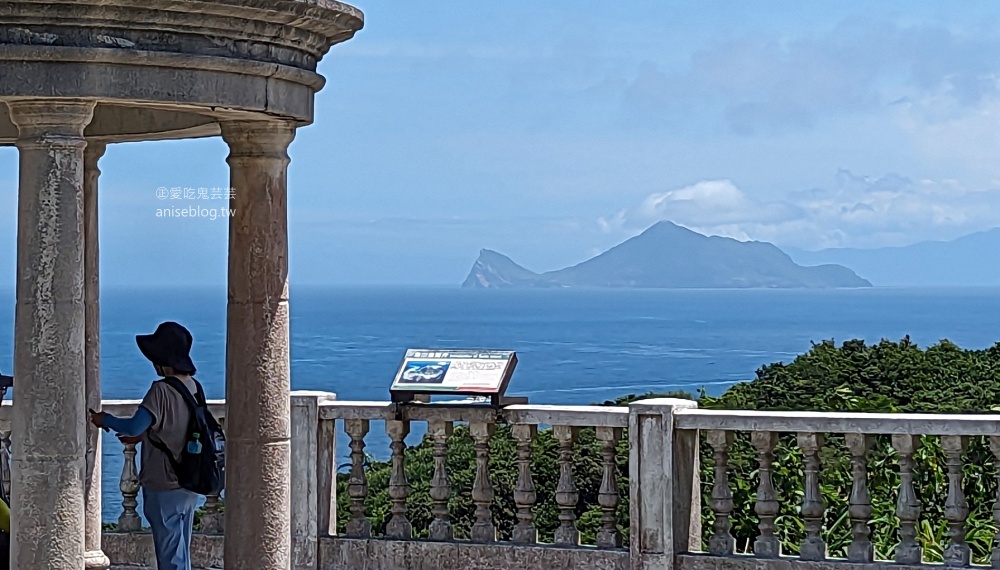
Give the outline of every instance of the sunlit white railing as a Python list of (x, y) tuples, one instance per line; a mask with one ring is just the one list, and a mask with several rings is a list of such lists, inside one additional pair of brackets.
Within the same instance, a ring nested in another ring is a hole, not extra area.
[[(499, 410), (427, 404), (398, 407), (388, 402), (339, 402), (330, 394), (296, 393), (292, 407), (292, 485), (293, 550), (315, 570), (394, 569), (405, 559), (424, 569), (593, 567), (636, 570), (671, 567), (687, 570), (789, 570), (789, 565), (815, 570), (817, 561), (826, 566), (893, 563), (903, 568), (927, 565), (917, 467), (938, 472), (947, 485), (947, 495), (941, 506), (947, 530), (940, 554), (945, 567), (974, 567), (966, 537), (970, 506), (963, 489), (964, 454), (973, 444), (990, 450), (1000, 464), (1000, 415), (864, 414), (704, 410), (684, 400), (646, 400), (624, 407), (522, 405)], [(105, 534), (105, 550), (117, 564), (142, 566), (150, 557), (135, 504), (139, 490), (135, 446), (126, 444), (119, 486), (124, 501), (116, 532)], [(600, 525), (593, 544), (581, 544), (578, 515), (580, 497), (574, 460), (583, 429), (598, 450)], [(824, 462), (843, 461), (850, 466), (847, 495), (850, 536), (843, 546), (844, 558), (834, 557), (827, 542), (829, 515), (822, 493)], [(550, 543), (540, 543), (537, 519), (542, 490), (532, 466), (540, 428), (551, 428), (556, 480), (550, 489), (558, 521)], [(376, 533), (371, 520), (368, 441), (386, 442), (388, 466), (386, 525)], [(224, 514), (217, 496), (207, 499), (201, 531), (196, 538), (198, 556), (211, 558), (203, 566), (220, 565)], [(449, 479), (448, 446), (458, 425), (467, 430), (473, 446), (474, 478), (469, 489), (455, 489)], [(516, 480), (499, 487), (490, 471), (490, 445), (500, 425), (515, 445)], [(899, 474), (893, 520), (872, 519), (872, 472), (889, 469)], [(429, 470), (429, 527), (415, 529), (411, 483), (406, 476), (411, 467)], [(415, 423), (425, 431), (430, 447), (428, 465), (408, 466), (406, 439)], [(9, 486), (10, 402), (0, 410), (0, 478)], [(498, 494), (512, 495), (515, 526), (501, 541), (493, 510)], [(777, 461), (800, 461), (801, 493), (781, 497), (782, 472), (774, 469)], [(457, 533), (451, 510), (456, 493), (468, 493), (475, 508), (467, 533)], [(347, 476), (344, 524), (338, 533), (336, 465), (342, 457)], [(794, 522), (804, 535), (792, 556), (782, 550), (778, 526)], [(752, 505), (735, 504), (735, 476), (753, 479)], [(897, 537), (889, 560), (882, 560), (872, 545), (875, 532)], [(750, 543), (735, 545), (732, 529), (737, 522), (757, 528)], [(138, 401), (106, 401), (103, 409), (117, 415), (131, 415)], [(942, 459), (919, 467), (921, 445), (933, 445)], [(729, 464), (737, 446), (752, 458), (753, 466)], [(712, 527), (703, 546), (701, 539), (702, 498)], [(622, 539), (622, 497), (628, 497), (628, 541)], [(1000, 569), (1000, 533), (993, 541), (992, 566)], [(995, 527), (1000, 528), (1000, 494), (997, 490), (994, 509)], [(213, 401), (212, 413), (224, 420), (224, 402)], [(627, 478), (623, 474), (619, 449), (628, 449)], [(891, 458), (872, 458), (876, 440)], [(775, 458), (779, 449), (788, 444), (796, 453)], [(349, 446), (338, 456), (338, 437)], [(753, 521), (737, 520), (750, 508)], [(781, 509), (789, 500), (796, 503), (791, 511)], [(699, 456), (710, 462), (702, 473)]]
[(518, 523), (513, 529), (510, 542), (519, 545), (537, 545), (538, 537), (533, 515), (538, 495), (532, 469), (532, 446), (539, 426), (551, 426), (557, 445), (558, 480), (554, 497), (559, 510), (559, 526), (554, 535), (554, 545), (573, 548), (581, 546), (576, 516), (579, 495), (574, 475), (574, 448), (580, 428), (594, 428), (601, 448), (603, 476), (599, 493), (603, 524), (595, 539), (597, 548), (614, 549), (622, 547), (622, 538), (618, 528), (618, 509), (620, 501), (617, 471), (617, 446), (628, 425), (628, 407), (514, 405), (502, 409), (418, 405), (399, 408), (388, 402), (329, 402), (321, 408), (321, 419), (341, 421), (350, 441), (350, 477), (347, 489), (350, 499), (350, 518), (346, 528), (346, 537), (371, 538), (373, 529), (364, 511), (368, 488), (365, 466), (366, 439), (372, 421), (383, 422), (390, 441), (391, 475), (389, 485), (392, 516), (385, 529), (385, 538), (410, 539), (415, 535), (408, 513), (407, 503), (410, 491), (406, 478), (406, 438), (414, 422), (426, 423), (427, 435), (433, 442), (433, 474), (430, 485), (434, 519), (426, 531), (429, 540), (450, 541), (455, 539), (448, 508), (452, 493), (447, 466), (448, 440), (456, 424), (467, 424), (475, 449), (475, 476), (470, 495), (477, 508), (469, 539), (480, 544), (497, 542), (497, 533), (492, 506), (496, 490), (490, 480), (489, 463), (489, 444), (498, 423), (510, 426), (512, 438), (516, 439), (518, 475), (513, 491)]
[[(947, 529), (941, 551), (945, 567), (970, 567), (971, 551), (966, 535), (970, 507), (963, 489), (964, 456), (974, 438), (980, 439), (993, 455), (994, 465), (1000, 465), (1000, 415), (836, 413), (709, 410), (690, 408), (675, 413), (675, 429), (701, 433), (712, 449), (714, 477), (710, 494), (714, 526), (705, 556), (682, 559), (680, 567), (698, 569), (715, 568), (720, 556), (728, 563), (757, 568), (762, 561), (814, 563), (821, 560), (827, 564), (889, 563), (917, 565), (927, 564), (924, 549), (931, 537), (921, 536), (922, 504), (917, 468), (924, 467), (923, 481), (933, 481), (935, 471), (944, 475), (948, 489), (942, 512)], [(759, 533), (746, 555), (736, 557), (731, 532), (734, 507), (728, 454), (738, 434), (747, 434), (756, 453), (758, 469), (755, 511)], [(776, 519), (780, 512), (781, 500), (776, 491), (774, 466), (779, 438), (787, 434), (802, 455), (803, 487), (798, 513), (805, 535), (794, 558), (784, 555), (776, 533)], [(821, 491), (824, 457), (831, 462), (838, 460), (834, 453), (842, 447), (851, 467), (848, 509), (851, 534), (845, 558), (830, 557), (824, 537), (829, 514)], [(873, 449), (879, 436), (887, 441), (878, 465), (885, 469), (894, 462), (899, 482), (896, 492), (895, 521), (873, 521), (869, 482), (873, 459)], [(886, 525), (898, 528), (891, 560), (877, 558), (872, 542), (873, 530), (884, 533)], [(943, 463), (934, 458), (929, 465), (917, 466), (917, 453), (923, 445), (939, 446)], [(992, 568), (1000, 567), (1000, 532), (993, 532)], [(991, 501), (995, 526), (1000, 529), (1000, 485)], [(1000, 471), (993, 467), (993, 474), (1000, 483)], [(841, 439), (836, 446), (829, 445), (834, 438)]]

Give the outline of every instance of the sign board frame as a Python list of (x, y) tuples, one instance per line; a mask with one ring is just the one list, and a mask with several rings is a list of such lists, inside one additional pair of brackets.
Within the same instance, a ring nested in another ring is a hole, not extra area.
[[(518, 361), (515, 351), (478, 349), (407, 349), (390, 387), (391, 401), (402, 403), (425, 399), (434, 396), (454, 395), (461, 396), (488, 397), (494, 407), (505, 403), (504, 396)], [(465, 372), (464, 376), (476, 376), (476, 364), (482, 362), (489, 368), (465, 385), (460, 379), (449, 383), (448, 373), (453, 370)]]

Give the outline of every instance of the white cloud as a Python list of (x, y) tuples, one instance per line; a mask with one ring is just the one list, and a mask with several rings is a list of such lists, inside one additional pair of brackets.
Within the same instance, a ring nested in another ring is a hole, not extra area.
[(775, 223), (792, 219), (798, 214), (789, 204), (759, 202), (750, 198), (729, 180), (711, 180), (699, 182), (690, 186), (648, 196), (639, 207), (638, 214), (648, 219), (658, 219), (679, 218), (700, 226), (717, 226), (750, 222)]
[(860, 176), (842, 169), (829, 186), (791, 193), (777, 201), (758, 201), (728, 180), (703, 181), (683, 188), (652, 194), (633, 207), (597, 221), (603, 232), (635, 233), (660, 220), (667, 220), (706, 234), (773, 242), (779, 245), (813, 249), (829, 247), (874, 247), (906, 244), (929, 239), (948, 239), (1000, 225), (1000, 187), (969, 189), (953, 180), (912, 180), (892, 173), (878, 178)]

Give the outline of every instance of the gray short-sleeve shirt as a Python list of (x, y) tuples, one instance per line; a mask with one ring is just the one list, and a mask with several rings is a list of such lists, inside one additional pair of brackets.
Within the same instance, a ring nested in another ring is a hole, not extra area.
[[(173, 453), (175, 460), (179, 459), (185, 445), (190, 418), (190, 411), (182, 395), (164, 381), (156, 381), (151, 387), (142, 401), (141, 406), (147, 409), (153, 416), (153, 423), (143, 436), (140, 455), (141, 465), (139, 477), (140, 486), (149, 490), (158, 491), (172, 490), (181, 488), (169, 459), (165, 453), (149, 442), (150, 436), (162, 443)], [(193, 395), (197, 389), (193, 381), (183, 381)]]

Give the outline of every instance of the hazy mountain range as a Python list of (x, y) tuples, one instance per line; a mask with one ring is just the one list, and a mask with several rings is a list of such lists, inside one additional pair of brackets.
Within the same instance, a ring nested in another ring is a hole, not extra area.
[(974, 233), (949, 241), (927, 241), (905, 246), (868, 249), (836, 248), (813, 251), (788, 248), (783, 251), (770, 244), (759, 242), (740, 242), (726, 238), (705, 236), (667, 222), (660, 222), (640, 235), (592, 259), (572, 267), (544, 273), (534, 273), (495, 251), (483, 250), (463, 286), (468, 287), (563, 287), (567, 286), (634, 287), (859, 287), (868, 282), (876, 286), (1000, 286), (1000, 228)]
[(968, 235), (950, 241), (928, 241), (902, 247), (891, 247), (872, 249), (835, 248), (817, 251), (785, 250), (797, 263), (808, 265), (827, 263), (841, 264), (851, 268), (877, 286), (1000, 286), (1000, 227)]
[(581, 287), (640, 288), (806, 288), (871, 287), (870, 283), (846, 267), (830, 264), (808, 267), (796, 264), (789, 256), (773, 245), (765, 242), (741, 242), (730, 238), (706, 236), (668, 222), (659, 222), (642, 233), (585, 262), (560, 270), (539, 274), (526, 269), (500, 253), (483, 249), (462, 287), (477, 288)]

